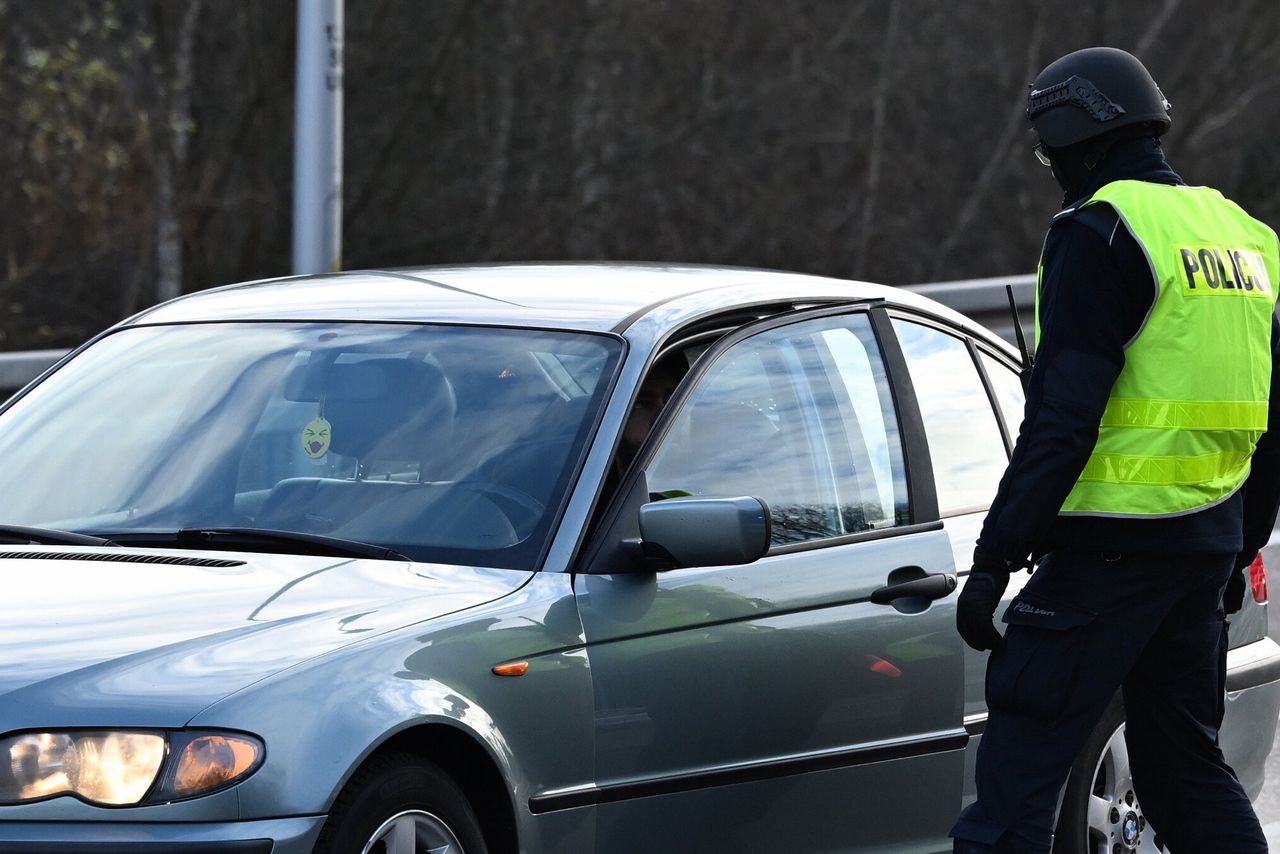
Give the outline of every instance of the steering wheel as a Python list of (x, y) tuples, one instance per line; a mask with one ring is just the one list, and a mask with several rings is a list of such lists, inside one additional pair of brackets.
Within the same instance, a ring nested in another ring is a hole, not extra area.
[(473, 490), (492, 500), (503, 512), (522, 539), (527, 536), (544, 515), (547, 508), (545, 503), (526, 491), (509, 484), (477, 480), (463, 480), (455, 482), (454, 486)]

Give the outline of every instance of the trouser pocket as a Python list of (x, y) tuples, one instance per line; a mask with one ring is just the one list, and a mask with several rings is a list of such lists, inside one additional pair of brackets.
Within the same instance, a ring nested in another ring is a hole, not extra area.
[(991, 655), (989, 660), (986, 686), (987, 704), (991, 708), (1043, 719), (1051, 719), (1061, 713), (1076, 684), (1084, 657), (1084, 633), (1097, 615), (1083, 609), (1024, 593), (1012, 601), (1003, 618), (1008, 625), (1004, 647)]

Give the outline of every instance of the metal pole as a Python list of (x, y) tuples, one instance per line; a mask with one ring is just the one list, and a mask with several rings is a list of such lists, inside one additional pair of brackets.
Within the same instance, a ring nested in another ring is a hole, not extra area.
[(343, 61), (344, 0), (297, 0), (297, 35), (293, 229), (293, 271), (298, 274), (324, 273), (341, 269), (341, 249)]

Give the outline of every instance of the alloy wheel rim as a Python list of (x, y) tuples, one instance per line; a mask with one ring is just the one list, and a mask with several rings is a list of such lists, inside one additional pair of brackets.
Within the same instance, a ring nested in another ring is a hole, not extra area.
[(461, 844), (445, 822), (431, 813), (420, 810), (407, 810), (390, 817), (375, 830), (363, 847), (361, 854), (443, 854), (464, 854)]
[(1094, 770), (1087, 810), (1087, 850), (1092, 854), (1130, 854), (1135, 851), (1147, 854), (1159, 854), (1165, 850), (1156, 844), (1154, 829), (1146, 821), (1135, 793), (1127, 746), (1124, 739), (1125, 726), (1123, 722), (1112, 734), (1104, 746)]

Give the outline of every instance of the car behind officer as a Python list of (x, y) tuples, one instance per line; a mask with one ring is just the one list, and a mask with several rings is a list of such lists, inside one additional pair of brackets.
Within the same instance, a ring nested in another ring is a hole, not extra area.
[[(957, 627), (970, 647), (991, 650), (986, 685), (989, 716), (977, 755), (977, 802), (963, 812), (952, 830), (956, 852), (1049, 852), (1056, 800), (1073, 760), (1116, 692), (1122, 688), (1127, 723), (1125, 734), (1136, 792), (1160, 842), (1175, 854), (1266, 852), (1266, 842), (1247, 797), (1216, 744), (1224, 709), (1226, 614), (1241, 607), (1245, 568), (1270, 535), (1280, 499), (1280, 440), (1266, 427), (1280, 423), (1280, 392), (1273, 366), (1280, 340), (1274, 312), (1280, 265), (1276, 233), (1211, 188), (1187, 186), (1165, 161), (1159, 138), (1169, 126), (1168, 103), (1143, 65), (1123, 50), (1092, 48), (1062, 56), (1035, 78), (1026, 112), (1039, 139), (1035, 152), (1065, 190), (1064, 206), (1050, 224), (1042, 254), (1036, 306), (1037, 348), (1020, 435), (975, 549), (974, 566), (958, 604)], [(995, 630), (992, 617), (1012, 572), (1043, 556), (1037, 570), (1004, 614), (1005, 637)], [(1116, 850), (1135, 851), (1137, 837), (1114, 839)]]

